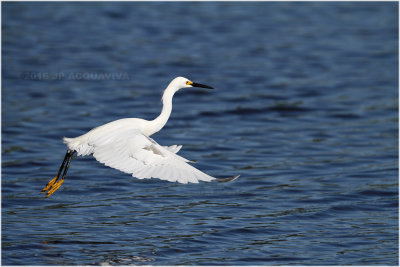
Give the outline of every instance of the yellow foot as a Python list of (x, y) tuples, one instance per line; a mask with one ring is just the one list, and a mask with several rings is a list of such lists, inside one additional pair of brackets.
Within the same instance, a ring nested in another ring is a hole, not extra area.
[(46, 197), (48, 197), (52, 194), (57, 190), (58, 190), (60, 186), (61, 186), (64, 181), (64, 179), (62, 179), (58, 181), (52, 186), (51, 185), (51, 189), (47, 192)]
[(50, 189), (52, 186), (56, 181), (58, 177), (59, 176), (55, 176), (42, 190), (41, 193), (43, 193)]

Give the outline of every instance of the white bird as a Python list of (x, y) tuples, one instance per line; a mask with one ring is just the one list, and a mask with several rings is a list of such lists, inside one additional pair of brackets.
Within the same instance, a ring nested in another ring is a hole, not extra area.
[(162, 97), (163, 107), (159, 116), (153, 120), (150, 121), (138, 118), (126, 118), (113, 121), (93, 129), (83, 135), (73, 138), (63, 138), (64, 143), (68, 146), (67, 152), (56, 176), (42, 189), (41, 193), (47, 192), (45, 197), (48, 197), (56, 191), (64, 181), (73, 155), (84, 156), (93, 154), (96, 160), (108, 166), (130, 174), (134, 177), (141, 179), (148, 178), (157, 178), (172, 182), (189, 183), (198, 183), (198, 181), (209, 181), (216, 180), (222, 182), (235, 180), (239, 175), (232, 177), (223, 179), (219, 179), (206, 174), (187, 163), (194, 163), (178, 155), (177, 152), (181, 149), (182, 145), (162, 146), (153, 140), (150, 136), (161, 130), (168, 120), (172, 110), (172, 99), (175, 93), (182, 88), (193, 87), (199, 87), (213, 89), (209, 86), (193, 82), (183, 77), (178, 77), (173, 79), (165, 90)]

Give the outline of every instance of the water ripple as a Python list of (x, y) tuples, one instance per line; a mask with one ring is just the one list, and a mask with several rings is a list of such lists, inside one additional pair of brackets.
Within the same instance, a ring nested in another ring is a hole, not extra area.
[[(8, 2), (3, 5), (2, 144), (2, 263), (8, 265), (177, 265), (398, 265), (398, 15), (398, 2), (341, 3), (214, 2), (88, 3), (81, 2), (55, 3)], [(140, 180), (102, 165), (90, 157), (73, 159), (69, 174), (61, 189), (48, 200), (38, 193), (54, 175), (65, 153), (62, 137), (74, 137), (106, 122), (125, 117), (154, 118), (161, 110), (161, 90), (177, 74), (214, 86), (214, 91), (183, 90), (176, 94), (172, 115), (164, 130), (153, 137), (163, 145), (182, 144), (181, 156), (198, 161), (195, 166), (214, 176), (225, 177), (241, 174), (240, 178), (231, 183), (176, 184), (154, 179)]]

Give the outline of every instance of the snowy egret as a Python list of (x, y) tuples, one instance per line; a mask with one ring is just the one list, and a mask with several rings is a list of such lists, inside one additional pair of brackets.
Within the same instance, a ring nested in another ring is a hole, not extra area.
[(149, 121), (138, 118), (127, 118), (113, 121), (93, 129), (83, 135), (73, 138), (63, 138), (64, 143), (68, 145), (68, 149), (56, 176), (42, 189), (41, 193), (47, 192), (45, 197), (48, 197), (56, 191), (64, 181), (73, 155), (84, 156), (92, 154), (96, 160), (108, 166), (130, 174), (134, 177), (141, 179), (148, 178), (157, 178), (173, 182), (188, 183), (198, 183), (198, 181), (210, 181), (214, 180), (224, 182), (235, 180), (239, 175), (232, 177), (223, 179), (219, 179), (206, 174), (187, 163), (194, 163), (178, 155), (177, 152), (181, 149), (182, 145), (162, 146), (149, 137), (153, 134), (161, 130), (169, 118), (172, 110), (172, 100), (174, 93), (183, 88), (192, 87), (197, 87), (213, 89), (209, 86), (193, 82), (183, 77), (178, 77), (173, 79), (165, 90), (162, 97), (163, 106), (160, 115), (153, 120)]

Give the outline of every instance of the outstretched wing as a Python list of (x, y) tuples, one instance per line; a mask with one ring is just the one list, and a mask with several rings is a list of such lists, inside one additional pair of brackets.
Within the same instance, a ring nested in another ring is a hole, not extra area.
[(93, 155), (98, 161), (108, 166), (129, 174), (140, 179), (149, 178), (157, 178), (173, 182), (188, 183), (198, 183), (198, 181), (209, 181), (217, 179), (204, 173), (188, 164), (188, 160), (174, 153), (180, 149), (180, 146), (164, 147), (160, 145), (152, 139), (142, 134), (139, 129), (129, 129), (124, 131), (114, 132), (112, 138), (92, 139), (91, 143)]

